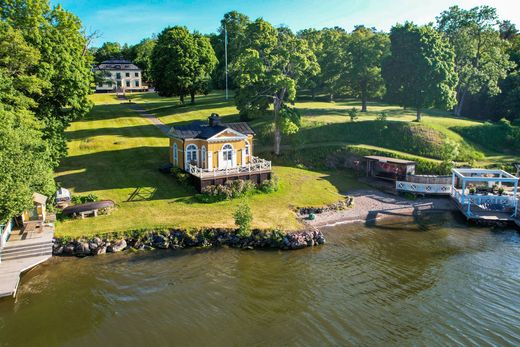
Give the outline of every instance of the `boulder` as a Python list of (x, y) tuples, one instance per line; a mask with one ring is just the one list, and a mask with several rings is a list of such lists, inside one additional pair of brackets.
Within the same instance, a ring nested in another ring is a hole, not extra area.
[(113, 252), (113, 253), (122, 251), (123, 250), (127, 247), (127, 244), (125, 240), (123, 239), (115, 241), (114, 242), (109, 245), (111, 246), (107, 246), (107, 252)]
[(107, 251), (107, 247), (102, 245), (98, 247), (94, 250), (92, 252), (93, 255), (98, 255), (105, 254)]
[(90, 249), (89, 244), (88, 242), (77, 242), (74, 249), (74, 254), (78, 256), (85, 256), (90, 254), (91, 253)]
[(73, 243), (68, 243), (68, 244), (64, 246), (63, 250), (63, 254), (69, 255), (73, 255), (74, 253), (75, 247)]
[(152, 241), (152, 243), (153, 247), (163, 249), (165, 249), (169, 248), (170, 243), (168, 238), (166, 236), (160, 235), (154, 235)]

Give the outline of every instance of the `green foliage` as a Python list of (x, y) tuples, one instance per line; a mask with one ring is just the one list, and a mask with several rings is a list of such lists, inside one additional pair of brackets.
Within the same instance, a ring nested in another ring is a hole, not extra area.
[(82, 33), (82, 26), (78, 17), (58, 6), (51, 8), (47, 0), (36, 0), (32, 1), (14, 1), (0, 2), (0, 19), (20, 31), (29, 45), (38, 51), (40, 56), (39, 63), (33, 69), (34, 74), (42, 81), (36, 93), (27, 93), (36, 102), (35, 113), (36, 117), (42, 121), (44, 139), (48, 146), (50, 155), (49, 159), (54, 166), (58, 165), (59, 161), (67, 152), (66, 140), (64, 134), (64, 130), (72, 121), (85, 115), (91, 108), (91, 103), (87, 97), (90, 93), (90, 89), (92, 78), (90, 54), (87, 49), (87, 40)]
[[(247, 26), (249, 25), (250, 21), (249, 17), (236, 11), (231, 11), (223, 15), (217, 34), (213, 34), (210, 38), (212, 46), (215, 52), (218, 62), (213, 74), (213, 79), (215, 87), (222, 89), (225, 88), (225, 35), (224, 27), (227, 31), (228, 45), (227, 49), (228, 65), (233, 64), (238, 56), (242, 53), (247, 40), (246, 33)], [(228, 78), (229, 84), (229, 88), (234, 89), (235, 85), (232, 78)]]
[(520, 127), (512, 125), (509, 121), (505, 120), (495, 123), (484, 123), (483, 125), (470, 127), (458, 127), (453, 129), (465, 137), (473, 141), (478, 143), (486, 148), (500, 152), (513, 153), (520, 154)]
[(197, 197), (201, 202), (210, 203), (221, 201), (229, 200), (253, 194), (255, 192), (256, 188), (255, 184), (249, 180), (235, 180), (226, 182), (227, 183), (223, 185), (211, 185), (203, 188), (201, 194), (197, 195)]
[(347, 111), (347, 113), (349, 117), (351, 122), (352, 122), (356, 121), (359, 117), (357, 108), (353, 107)]
[(515, 66), (509, 60), (506, 50), (508, 46), (507, 42), (500, 37), (500, 33), (496, 29), (498, 17), (494, 8), (487, 6), (481, 6), (466, 10), (456, 6), (452, 6), (437, 17), (437, 28), (447, 37), (454, 49), (456, 57), (456, 69), (458, 73), (458, 104), (455, 110), (457, 115), (461, 115), (463, 104), (468, 94), (476, 94), (482, 91), (491, 96), (498, 94), (500, 90), (498, 82), (506, 77), (507, 71)]
[(273, 174), (273, 176), (271, 179), (263, 181), (259, 186), (258, 188), (260, 192), (267, 193), (272, 193), (278, 190), (279, 188), (279, 177)]
[(106, 60), (115, 59), (131, 59), (123, 56), (122, 48), (120, 44), (116, 42), (104, 42), (101, 47), (95, 49), (94, 55), (94, 59), (97, 64), (99, 64)]
[(388, 116), (387, 112), (383, 111), (379, 113), (378, 113), (376, 117), (376, 120), (379, 121), (386, 121), (388, 117)]
[(369, 98), (381, 98), (385, 92), (385, 87), (381, 72), (382, 61), (388, 56), (390, 44), (388, 34), (384, 33), (379, 33), (362, 26), (355, 29), (350, 36), (346, 45), (347, 56), (347, 62), (342, 80), (347, 81), (347, 87), (349, 94), (362, 100), (362, 112), (367, 112), (367, 107), (366, 103)]
[(181, 185), (187, 186), (191, 184), (191, 175), (185, 171), (177, 167), (175, 167), (171, 169), (171, 173), (175, 178)]
[(98, 196), (92, 193), (87, 194), (89, 195), (74, 195), (72, 196), (71, 201), (75, 204), (82, 204), (90, 202), (94, 202), (99, 200)]
[(190, 95), (192, 103), (195, 102), (195, 93), (208, 93), (211, 74), (217, 64), (217, 60), (208, 38), (197, 33), (191, 34), (186, 27), (175, 26), (165, 28), (158, 36), (156, 45), (153, 49), (151, 61), (152, 65), (152, 78), (160, 96), (179, 96), (182, 103), (186, 95)]
[[(232, 74), (237, 87), (235, 101), (242, 117), (249, 117), (261, 114), (266, 112), (270, 104), (273, 104), (275, 129), (274, 134), (275, 153), (279, 155), (282, 129), (281, 125), (292, 125), (286, 120), (282, 122), (280, 113), (286, 101), (295, 101), (297, 85), (307, 78), (316, 74), (320, 70), (314, 54), (308, 47), (306, 41), (298, 38), (287, 28), (276, 29), (269, 23), (261, 19), (258, 19), (247, 26), (246, 35), (249, 39), (245, 48), (232, 65)], [(292, 132), (296, 127), (290, 126)]]
[(151, 73), (152, 65), (152, 53), (156, 43), (156, 39), (147, 38), (149, 39), (144, 39), (136, 45), (132, 47), (132, 51), (134, 56), (132, 60), (138, 67), (142, 69), (142, 77), (143, 81), (147, 82), (152, 81), (152, 71)]
[(247, 201), (243, 199), (240, 203), (233, 215), (235, 223), (239, 230), (238, 235), (243, 236), (250, 236), (251, 232), (251, 226), (253, 219), (253, 215), (250, 207)]
[(38, 95), (47, 84), (35, 74), (41, 56), (39, 51), (26, 42), (21, 31), (14, 28), (6, 22), (0, 22), (0, 88), (0, 221), (10, 218), (20, 213), (32, 205), (32, 195), (34, 191), (50, 196), (54, 193), (55, 187), (50, 162), (50, 154), (47, 146), (43, 140), (42, 124), (29, 109), (36, 107), (36, 103), (31, 96)]
[(282, 133), (288, 135), (297, 133), (299, 131), (301, 124), (301, 116), (299, 112), (296, 108), (292, 108), (284, 105), (280, 111), (279, 118), (279, 123), (280, 121), (279, 127)]
[(405, 107), (413, 107), (417, 112), (417, 121), (421, 121), (421, 109), (432, 107), (444, 109), (449, 109), (456, 104), (455, 89), (457, 82), (457, 74), (455, 70), (454, 53), (453, 49), (447, 41), (431, 26), (418, 26), (408, 22), (403, 25), (397, 25), (392, 28), (390, 33), (391, 45), (391, 55), (383, 62), (383, 74), (387, 89), (387, 98), (391, 101)]

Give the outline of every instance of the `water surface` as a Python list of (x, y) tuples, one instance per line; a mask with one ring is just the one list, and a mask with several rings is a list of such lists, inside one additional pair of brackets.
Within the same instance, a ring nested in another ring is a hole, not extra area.
[(90, 257), (82, 259), (68, 258), (55, 259), (23, 276), (17, 300), (0, 300), (0, 346), (83, 346), (126, 345), (130, 346), (213, 345), (400, 345), (520, 345), (520, 234), (514, 230), (471, 228), (449, 214), (432, 214), (417, 218), (389, 220), (371, 225), (346, 225), (325, 229), (328, 242), (324, 247), (294, 251), (243, 251), (231, 249), (160, 251)]

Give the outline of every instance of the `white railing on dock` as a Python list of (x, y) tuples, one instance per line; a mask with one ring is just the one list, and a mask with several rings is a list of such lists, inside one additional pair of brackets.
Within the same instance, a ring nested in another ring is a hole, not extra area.
[(201, 168), (191, 164), (189, 164), (188, 168), (188, 172), (193, 175), (200, 178), (207, 178), (240, 174), (254, 173), (271, 171), (271, 162), (257, 157), (252, 157), (251, 161), (248, 165), (234, 167), (230, 168), (220, 169), (216, 169), (210, 170)]
[(435, 194), (440, 195), (438, 194), (450, 195), (451, 191), (451, 184), (435, 184), (419, 183), (403, 181), (396, 181), (396, 191), (415, 193), (422, 194)]

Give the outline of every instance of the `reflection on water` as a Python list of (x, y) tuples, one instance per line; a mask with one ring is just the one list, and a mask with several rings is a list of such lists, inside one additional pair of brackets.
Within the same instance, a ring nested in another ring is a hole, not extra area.
[(328, 244), (323, 247), (290, 252), (268, 251), (242, 251), (230, 249), (163, 251), (103, 256), (80, 259), (56, 259), (25, 275), (16, 301), (0, 300), (0, 345), (12, 346), (95, 345), (117, 344), (122, 345), (332, 345), (518, 345), (520, 341), (520, 235), (515, 231), (468, 227), (448, 214), (428, 214), (416, 220), (403, 218), (378, 222), (374, 225), (345, 225), (327, 229)]

